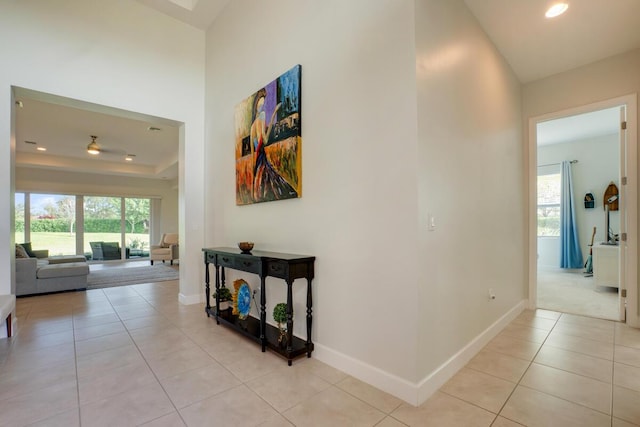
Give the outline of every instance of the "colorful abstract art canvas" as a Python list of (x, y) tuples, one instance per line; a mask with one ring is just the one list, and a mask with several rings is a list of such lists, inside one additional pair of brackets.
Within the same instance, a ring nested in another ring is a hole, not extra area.
[(235, 110), (236, 195), (236, 205), (242, 205), (301, 197), (301, 65), (292, 68), (238, 104)]

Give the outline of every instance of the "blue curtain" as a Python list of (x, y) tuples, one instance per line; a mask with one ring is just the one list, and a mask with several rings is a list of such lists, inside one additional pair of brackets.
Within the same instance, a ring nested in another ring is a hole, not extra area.
[(573, 190), (571, 170), (571, 163), (568, 161), (562, 161), (562, 168), (561, 183), (560, 234), (561, 248), (560, 267), (570, 269), (578, 269), (583, 267), (583, 260), (579, 240), (575, 215), (574, 197)]

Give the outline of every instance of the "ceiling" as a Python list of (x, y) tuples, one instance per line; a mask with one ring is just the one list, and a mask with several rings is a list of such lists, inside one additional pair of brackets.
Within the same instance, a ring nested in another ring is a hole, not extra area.
[[(166, 120), (34, 92), (24, 89), (16, 89), (16, 98), (23, 106), (16, 108), (16, 166), (22, 166), (176, 180), (178, 173), (178, 132), (180, 124)], [(640, 14), (640, 0), (566, 0), (570, 7), (565, 14), (553, 19), (546, 19), (543, 14), (552, 2), (548, 0), (463, 0), (510, 65), (521, 82), (526, 83), (606, 58), (613, 55), (640, 48), (640, 27), (636, 24)], [(137, 1), (194, 27), (206, 30), (232, 0), (137, 0)], [(612, 133), (608, 120), (600, 120), (592, 116), (578, 126), (570, 121), (549, 122), (542, 130), (542, 140), (558, 142), (563, 138), (576, 138), (575, 134), (569, 135), (561, 126), (580, 127), (591, 131), (591, 136)], [(87, 155), (86, 150), (91, 135), (98, 136), (97, 142), (104, 148), (120, 154), (105, 153), (95, 157)], [(128, 153), (136, 155), (133, 162), (125, 162), (123, 156)], [(47, 147), (46, 153), (36, 151), (37, 146)], [(148, 127), (159, 127), (162, 131), (150, 132)], [(23, 141), (31, 141), (37, 144), (28, 144)]]
[[(15, 88), (16, 104), (16, 166), (114, 175), (133, 176), (153, 179), (174, 180), (178, 175), (179, 123), (149, 116), (22, 89)], [(96, 141), (103, 152), (95, 156), (87, 153), (87, 147), (91, 140), (91, 135), (97, 136)], [(126, 154), (133, 154), (132, 161), (125, 161)], [(47, 151), (37, 151), (44, 147)]]
[(137, 1), (188, 24), (200, 29), (205, 30), (209, 27), (224, 8), (232, 0), (137, 0)]
[[(570, 5), (566, 13), (554, 19), (545, 18), (544, 13), (555, 0), (463, 0), (495, 45), (511, 66), (521, 82), (526, 83), (591, 63), (621, 53), (640, 48), (640, 28), (637, 21), (640, 16), (640, 0), (562, 0)], [(232, 0), (136, 0), (161, 12), (201, 29), (207, 29)]]
[(566, 142), (583, 140), (606, 135), (618, 134), (620, 127), (620, 107), (614, 107), (606, 109), (538, 123), (537, 128), (537, 142), (538, 146), (562, 143)]
[(563, 0), (570, 5), (568, 9), (562, 16), (550, 19), (544, 17), (545, 10), (555, 1), (543, 0), (465, 0), (466, 4), (478, 20), (480, 24), (510, 65), (521, 82), (526, 83), (591, 63), (618, 54), (640, 48), (640, 28), (637, 23), (640, 16), (640, 0)]

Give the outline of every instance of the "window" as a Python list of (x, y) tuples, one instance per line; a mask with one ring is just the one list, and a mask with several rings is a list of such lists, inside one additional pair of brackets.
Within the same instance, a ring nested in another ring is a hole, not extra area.
[[(149, 256), (151, 213), (152, 200), (148, 198), (136, 198), (45, 194), (15, 193), (15, 242), (31, 242), (34, 249), (49, 249), (49, 255), (69, 255), (76, 254), (76, 248), (90, 260), (93, 256), (91, 242), (102, 242), (115, 243), (120, 247), (126, 247), (125, 251), (120, 251), (122, 258), (143, 258)], [(78, 227), (81, 233), (76, 233), (76, 220)], [(155, 200), (154, 206), (160, 202)]]
[(547, 167), (546, 171), (539, 167), (537, 183), (537, 234), (539, 237), (560, 236), (560, 213), (561, 191), (561, 175), (557, 166), (552, 172)]
[(76, 197), (71, 195), (39, 194), (30, 194), (30, 209), (29, 213), (30, 219), (29, 234), (32, 247), (38, 249), (49, 249), (49, 255), (71, 255), (76, 253), (75, 212)]
[(129, 258), (144, 257), (149, 257), (150, 238), (149, 234), (150, 216), (150, 199), (136, 198), (124, 198), (125, 213), (126, 233), (125, 239), (129, 252)]
[(83, 247), (86, 255), (93, 254), (91, 246), (91, 242), (115, 242), (120, 244), (121, 240), (121, 198), (117, 197), (106, 197), (84, 196), (84, 242)]
[(26, 242), (27, 240), (25, 236), (25, 193), (15, 193), (15, 203), (14, 201), (15, 209), (15, 242), (18, 243)]

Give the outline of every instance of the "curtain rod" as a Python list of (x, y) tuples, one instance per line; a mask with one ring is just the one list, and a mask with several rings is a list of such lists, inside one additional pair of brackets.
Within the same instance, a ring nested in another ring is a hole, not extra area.
[[(551, 166), (556, 165), (561, 165), (561, 162), (557, 162), (559, 163), (554, 163), (539, 165), (537, 167)], [(578, 163), (578, 160), (571, 160), (570, 162), (571, 164)]]

